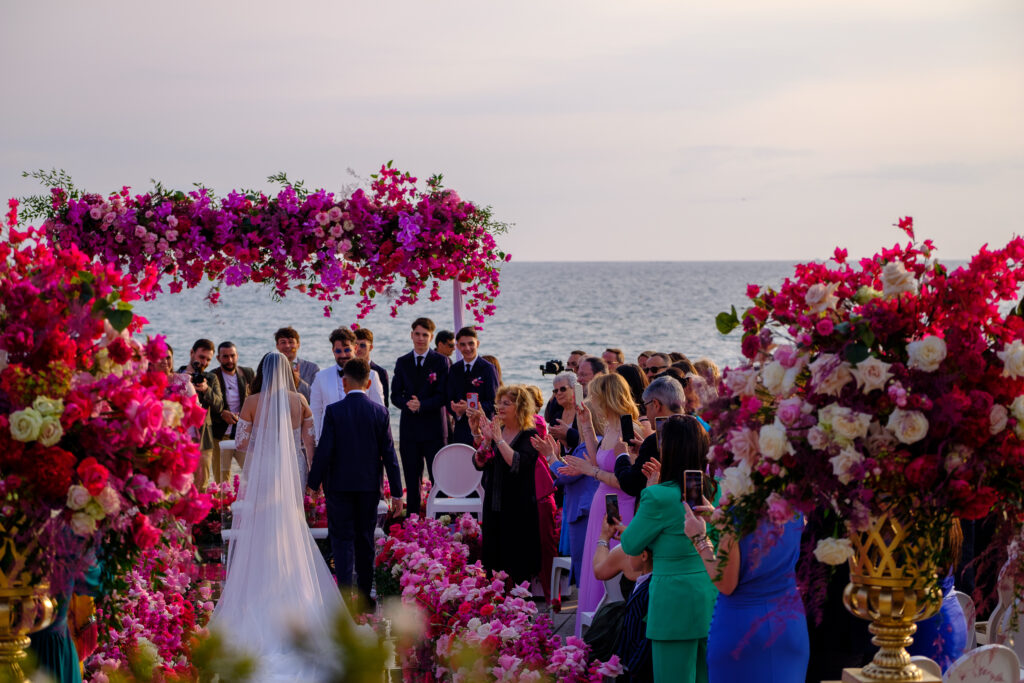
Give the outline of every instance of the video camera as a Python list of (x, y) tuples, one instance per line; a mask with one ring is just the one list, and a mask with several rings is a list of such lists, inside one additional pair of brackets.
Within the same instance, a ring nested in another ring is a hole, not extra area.
[(547, 361), (544, 365), (539, 366), (542, 373), (542, 375), (556, 375), (564, 371), (565, 367), (562, 361), (555, 359)]

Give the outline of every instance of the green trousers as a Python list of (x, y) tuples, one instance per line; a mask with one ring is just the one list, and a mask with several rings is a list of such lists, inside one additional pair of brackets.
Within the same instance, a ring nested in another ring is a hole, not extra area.
[(662, 640), (651, 640), (654, 677), (655, 683), (708, 683), (707, 660), (707, 638), (693, 640), (668, 641)]

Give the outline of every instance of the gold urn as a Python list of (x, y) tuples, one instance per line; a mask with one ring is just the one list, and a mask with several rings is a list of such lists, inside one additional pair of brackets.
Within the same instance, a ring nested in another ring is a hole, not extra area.
[(942, 598), (937, 579), (935, 558), (943, 544), (944, 538), (931, 538), (915, 534), (914, 524), (892, 511), (872, 519), (868, 531), (850, 533), (854, 554), (850, 561), (850, 582), (844, 590), (844, 604), (850, 612), (871, 622), (868, 627), (873, 636), (872, 642), (880, 648), (870, 663), (861, 669), (845, 669), (842, 680), (847, 683), (919, 681), (940, 681), (912, 664), (906, 647), (912, 644), (917, 622), (938, 613)]
[(21, 665), (27, 655), (26, 648), (31, 644), (28, 634), (46, 627), (53, 622), (55, 605), (49, 594), (49, 584), (43, 581), (33, 583), (31, 573), (25, 568), (35, 548), (18, 548), (14, 540), (18, 529), (9, 526), (0, 521), (0, 586), (0, 683), (14, 682), (21, 683), (27, 681)]

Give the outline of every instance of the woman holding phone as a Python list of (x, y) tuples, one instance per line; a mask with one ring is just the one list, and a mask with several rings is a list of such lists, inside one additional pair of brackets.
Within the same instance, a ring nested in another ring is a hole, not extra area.
[[(646, 635), (651, 642), (655, 682), (707, 683), (708, 679), (707, 646), (712, 614), (718, 593), (705, 570), (704, 563), (685, 532), (687, 474), (690, 474), (691, 492), (714, 498), (714, 482), (700, 475), (706, 470), (710, 442), (707, 433), (693, 416), (675, 415), (665, 421), (661, 438), (661, 483), (643, 489), (634, 518), (621, 536), (622, 549), (629, 555), (640, 555), (648, 546), (653, 552), (654, 562), (649, 591), (650, 595)], [(697, 491), (693, 491), (695, 475)]]
[(472, 421), (479, 426), (481, 440), (473, 459), (474, 466), (483, 472), (482, 484), (484, 488), (481, 561), (490, 572), (505, 571), (513, 585), (528, 580), (539, 573), (541, 562), (541, 545), (535, 483), (535, 471), (538, 455), (530, 440), (536, 434), (534, 417), (538, 409), (530, 390), (522, 385), (508, 385), (500, 388), (496, 395), (494, 420), (490, 421), (479, 411), (473, 411)]
[[(582, 613), (595, 611), (604, 591), (604, 586), (589, 569), (596, 546), (599, 541), (602, 522), (606, 515), (606, 496), (617, 495), (620, 522), (627, 525), (633, 516), (635, 499), (622, 491), (614, 474), (614, 465), (617, 455), (628, 452), (623, 440), (620, 415), (639, 432), (638, 411), (626, 381), (618, 374), (602, 374), (590, 382), (588, 403), (593, 407), (594, 415), (586, 405), (578, 411), (578, 421), (581, 432), (581, 439), (586, 445), (586, 459), (567, 455), (566, 461), (570, 467), (564, 474), (582, 474), (595, 478), (599, 483), (591, 503), (581, 568), (575, 633), (578, 637), (582, 631)], [(598, 419), (604, 426), (604, 437), (599, 441), (593, 424)]]

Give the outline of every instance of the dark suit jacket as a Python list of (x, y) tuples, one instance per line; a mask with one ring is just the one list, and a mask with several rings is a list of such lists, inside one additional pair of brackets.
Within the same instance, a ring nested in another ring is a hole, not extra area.
[(370, 368), (378, 374), (383, 392), (385, 408), (390, 406), (390, 389), (388, 372), (382, 367), (371, 361), (370, 364)]
[(345, 398), (327, 407), (320, 439), (317, 445), (307, 481), (308, 487), (315, 490), (322, 484), (325, 492), (380, 492), (382, 472), (386, 471), (392, 495), (400, 498), (402, 489), (401, 474), (391, 432), (388, 410), (372, 401), (362, 392), (350, 392)]
[(656, 434), (651, 434), (642, 442), (636, 462), (630, 465), (628, 456), (622, 455), (615, 460), (614, 472), (621, 489), (628, 495), (638, 498), (647, 484), (647, 478), (642, 471), (642, 466), (652, 458), (659, 459), (659, 453)]
[[(211, 450), (214, 446), (215, 440), (213, 432), (213, 426), (212, 415), (218, 415), (224, 408), (224, 399), (218, 382), (213, 372), (203, 371), (207, 386), (207, 390), (196, 394), (200, 405), (208, 411), (203, 423), (198, 430), (199, 442), (202, 450)], [(191, 364), (179, 367), (178, 373), (192, 374)]]
[[(248, 386), (254, 378), (255, 372), (252, 368), (241, 366), (236, 366), (236, 375), (238, 383), (239, 399), (239, 412), (248, 394)], [(230, 433), (230, 425), (221, 418), (220, 411), (211, 415), (212, 423), (212, 432), (215, 439), (219, 440), (224, 438), (225, 434)], [(217, 367), (212, 374), (216, 376), (224, 403), (222, 410), (228, 409), (226, 387), (222, 367)]]
[[(391, 386), (391, 403), (401, 410), (400, 431), (400, 442), (444, 440), (447, 432), (447, 425), (442, 413), (447, 400), (446, 384), (448, 372), (447, 357), (428, 349), (422, 369), (416, 369), (415, 356), (413, 351), (397, 359)], [(415, 414), (406, 407), (407, 401), (413, 396), (417, 396), (420, 402), (420, 409)]]
[[(456, 402), (465, 400), (468, 393), (478, 393), (481, 407), (488, 417), (493, 416), (495, 396), (498, 386), (497, 374), (493, 364), (477, 356), (470, 373), (466, 373), (464, 360), (452, 364), (448, 377), (447, 384), (448, 402)], [(472, 444), (473, 440), (467, 416), (455, 419), (454, 436), (456, 442)]]

